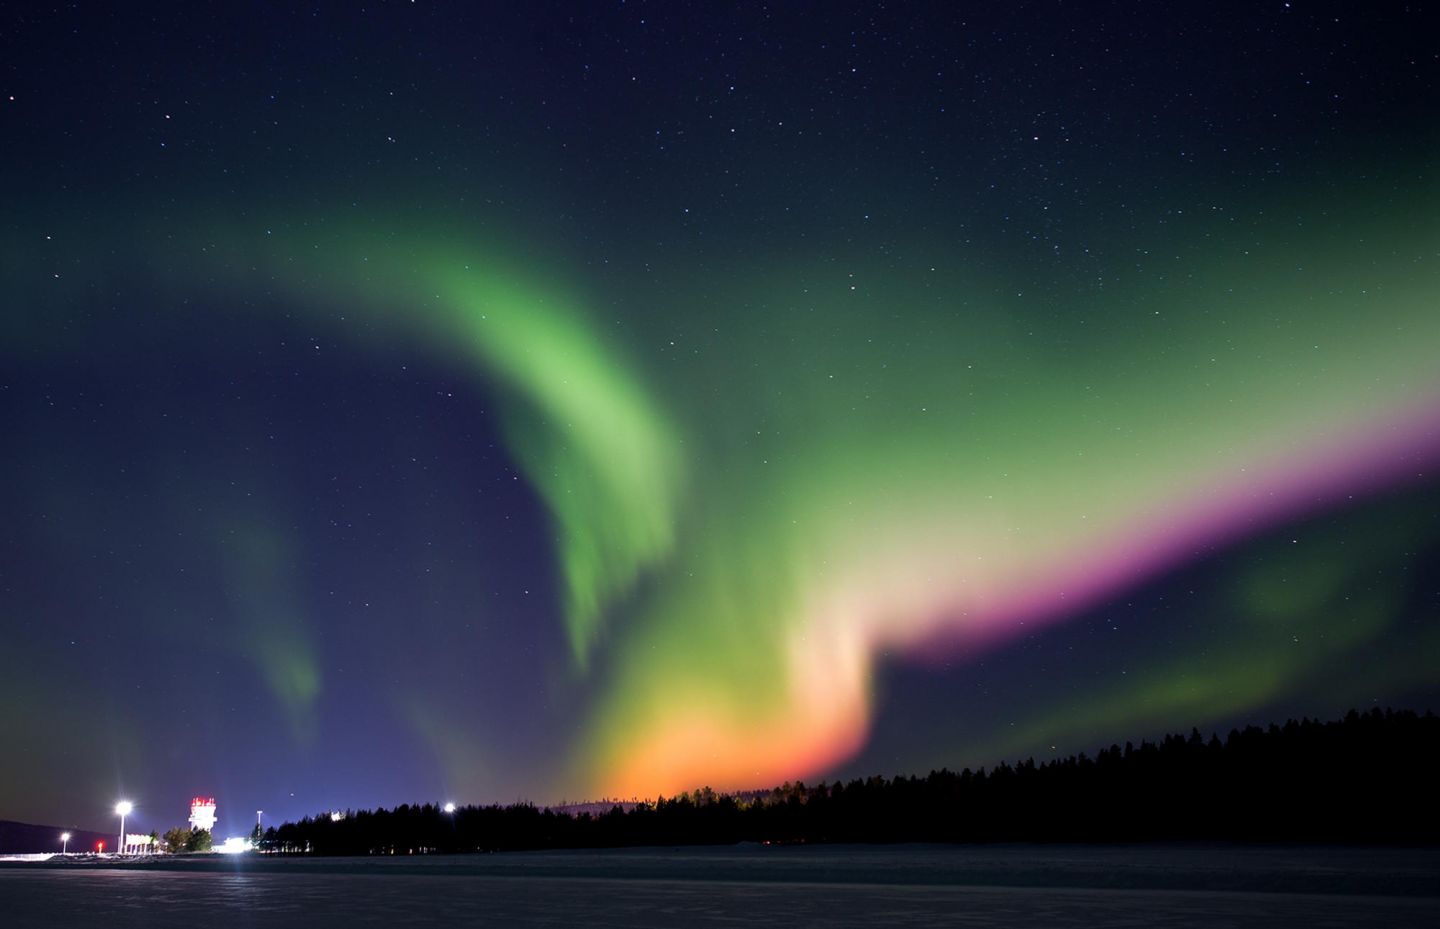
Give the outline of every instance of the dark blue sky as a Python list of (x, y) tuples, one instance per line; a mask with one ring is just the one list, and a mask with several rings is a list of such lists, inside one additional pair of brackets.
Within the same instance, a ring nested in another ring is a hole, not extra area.
[(0, 570), (0, 818), (105, 828), (122, 793), (145, 831), (181, 824), (193, 793), (218, 797), (222, 832), (329, 809), (432, 800), (539, 802), (983, 764), (1154, 734), (1382, 704), (1433, 707), (1440, 656), (1440, 392), (1435, 20), (1420, 4), (1266, 3), (1178, 7), (1126, 3), (967, 5), (454, 4), (16, 6), (0, 12)]

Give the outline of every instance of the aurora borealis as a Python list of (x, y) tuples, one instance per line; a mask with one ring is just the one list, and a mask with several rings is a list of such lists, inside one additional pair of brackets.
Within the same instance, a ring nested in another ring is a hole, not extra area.
[(219, 796), (222, 823), (440, 797), (470, 802), (630, 796), (969, 765), (1079, 750), (1168, 728), (1217, 727), (1380, 704), (1432, 708), (1440, 686), (1440, 258), (1436, 60), (1422, 10), (1293, 2), (1200, 10), (1034, 3), (1033, 8), (720, 12), (626, 3), (581, 14), (564, 4), (516, 13), (417, 3), (333, 10), (10, 11), (1, 30), (0, 407), (6, 438), (0, 546), (1, 819), (102, 818), (121, 790), (158, 824), (196, 791)]

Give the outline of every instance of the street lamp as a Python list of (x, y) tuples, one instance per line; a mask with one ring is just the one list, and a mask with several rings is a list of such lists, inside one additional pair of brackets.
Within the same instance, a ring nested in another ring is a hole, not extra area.
[(453, 814), (456, 810), (456, 804), (453, 802), (447, 802), (444, 806), (444, 812), (448, 814)]
[(123, 855), (125, 844), (125, 818), (133, 809), (133, 804), (128, 801), (120, 801), (115, 808), (115, 812), (120, 818), (120, 834), (117, 849), (117, 854)]
[(63, 832), (60, 837), (62, 841), (62, 856), (67, 853), (68, 843), (72, 836), (70, 832)]

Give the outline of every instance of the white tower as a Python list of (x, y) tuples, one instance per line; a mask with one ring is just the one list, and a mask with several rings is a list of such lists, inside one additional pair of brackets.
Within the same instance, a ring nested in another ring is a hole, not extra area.
[(192, 830), (205, 829), (213, 834), (216, 818), (216, 802), (214, 798), (200, 797), (193, 797), (191, 803), (189, 823)]

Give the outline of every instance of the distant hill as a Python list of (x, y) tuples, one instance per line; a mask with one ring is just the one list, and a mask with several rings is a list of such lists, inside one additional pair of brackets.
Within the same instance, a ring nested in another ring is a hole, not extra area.
[(0, 854), (29, 854), (61, 851), (62, 845), (60, 837), (63, 832), (71, 832), (71, 838), (67, 846), (70, 852), (95, 852), (98, 842), (103, 842), (107, 851), (113, 851), (119, 833), (101, 833), (69, 827), (59, 827), (0, 820)]
[(569, 816), (590, 815), (594, 816), (608, 813), (617, 807), (625, 812), (630, 812), (641, 802), (637, 800), (600, 800), (598, 801), (567, 802), (551, 805), (545, 808), (553, 812)]
[[(601, 799), (603, 800), (571, 802), (565, 801), (542, 808), (554, 813), (574, 817), (583, 815), (596, 816), (610, 813), (617, 808), (626, 813), (633, 812), (637, 806), (649, 805), (650, 801), (637, 799), (623, 800)], [(758, 799), (762, 799), (770, 794), (770, 790), (727, 791), (727, 796), (742, 804), (748, 804)]]

